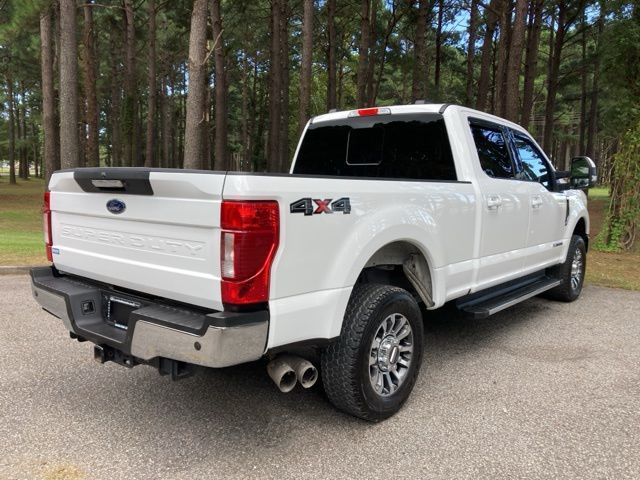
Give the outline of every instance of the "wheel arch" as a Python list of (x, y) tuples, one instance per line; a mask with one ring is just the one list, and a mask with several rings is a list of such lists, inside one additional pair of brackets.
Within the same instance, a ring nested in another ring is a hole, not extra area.
[(428, 251), (416, 243), (408, 240), (396, 240), (381, 247), (373, 253), (363, 266), (355, 283), (380, 283), (403, 288), (425, 303), (429, 307), (434, 305), (433, 297), (434, 287), (432, 261), (430, 261)]
[(587, 252), (589, 248), (589, 238), (586, 218), (583, 216), (579, 218), (574, 227), (572, 235), (577, 235), (583, 238)]

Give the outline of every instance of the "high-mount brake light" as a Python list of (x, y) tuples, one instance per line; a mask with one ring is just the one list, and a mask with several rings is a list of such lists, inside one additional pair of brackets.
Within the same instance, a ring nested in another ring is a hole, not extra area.
[(52, 251), (52, 233), (51, 220), (50, 197), (50, 192), (46, 191), (44, 195), (42, 212), (43, 216), (43, 225), (44, 239), (46, 251), (47, 260), (53, 262)]
[(350, 112), (348, 116), (350, 117), (365, 116), (371, 116), (387, 114), (391, 114), (390, 108), (386, 107), (369, 107), (371, 108), (366, 108), (355, 110)]
[(269, 298), (270, 271), (279, 243), (279, 209), (277, 201), (223, 201), (221, 209), (221, 281), (222, 303), (232, 305), (244, 305), (267, 302)]

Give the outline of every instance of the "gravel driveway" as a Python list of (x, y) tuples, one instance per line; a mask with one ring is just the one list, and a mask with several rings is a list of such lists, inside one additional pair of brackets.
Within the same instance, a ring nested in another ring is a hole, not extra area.
[(27, 276), (0, 276), (0, 478), (92, 479), (297, 478), (616, 478), (640, 478), (640, 293), (587, 286), (580, 300), (570, 305), (534, 299), (488, 319), (477, 322), (445, 311), (427, 321), (425, 362), (413, 395), (400, 414), (381, 424), (368, 424), (337, 412), (326, 401), (320, 388), (281, 394), (268, 378), (262, 362), (224, 370), (198, 370), (193, 377), (174, 383), (144, 365), (131, 370), (112, 364), (100, 365), (91, 360), (92, 344), (71, 341), (61, 323), (40, 310), (30, 296)]

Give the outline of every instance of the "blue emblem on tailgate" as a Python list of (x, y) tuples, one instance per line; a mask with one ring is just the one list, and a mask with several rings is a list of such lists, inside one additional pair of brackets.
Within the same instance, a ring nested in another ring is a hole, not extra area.
[(120, 200), (116, 199), (112, 199), (107, 202), (106, 206), (108, 211), (114, 214), (120, 214), (125, 211), (126, 208), (126, 204)]

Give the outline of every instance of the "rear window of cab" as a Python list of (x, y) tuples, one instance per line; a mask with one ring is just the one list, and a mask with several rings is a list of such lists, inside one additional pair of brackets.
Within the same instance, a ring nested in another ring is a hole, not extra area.
[(384, 178), (389, 179), (441, 180), (446, 181), (457, 180), (453, 158), (444, 121), (442, 115), (434, 113), (421, 113), (419, 114), (395, 114), (348, 118), (336, 121), (313, 123), (309, 126), (303, 139), (294, 168), (293, 174), (333, 176)]

